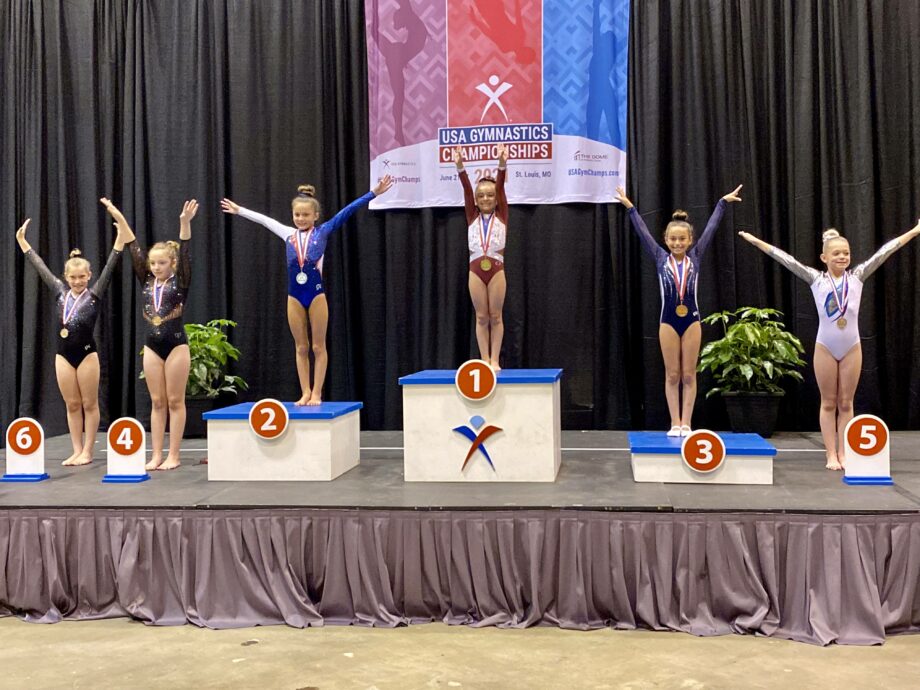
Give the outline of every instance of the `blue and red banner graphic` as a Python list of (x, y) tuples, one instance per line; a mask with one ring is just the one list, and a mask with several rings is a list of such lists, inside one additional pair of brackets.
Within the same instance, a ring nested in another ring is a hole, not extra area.
[(370, 117), (371, 179), (390, 173), (399, 183), (390, 193), (372, 201), (372, 208), (462, 205), (462, 193), (452, 160), (453, 147), (460, 145), (474, 180), (495, 167), (498, 143), (507, 143), (510, 153), (507, 192), (511, 203), (612, 202), (616, 185), (625, 183), (629, 0), (366, 0)]

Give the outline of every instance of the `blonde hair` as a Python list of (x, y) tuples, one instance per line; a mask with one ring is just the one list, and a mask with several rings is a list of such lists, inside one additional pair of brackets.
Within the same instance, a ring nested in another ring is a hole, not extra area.
[(314, 185), (300, 184), (297, 189), (297, 195), (292, 201), (292, 209), (299, 203), (310, 203), (313, 205), (315, 213), (318, 219), (321, 213), (321, 208), (318, 200), (315, 196), (316, 191)]
[(76, 248), (69, 253), (69, 257), (64, 266), (64, 274), (65, 278), (71, 272), (82, 269), (90, 273), (90, 262), (84, 258), (80, 249)]
[(692, 225), (689, 222), (689, 214), (685, 211), (681, 209), (676, 209), (672, 214), (672, 219), (665, 228), (664, 235), (664, 239), (666, 239), (671, 229), (686, 229), (691, 239), (693, 239), (694, 234)]
[(822, 234), (822, 253), (827, 253), (827, 248), (829, 243), (835, 240), (841, 240), (845, 242), (849, 242), (834, 228), (827, 228)]
[(158, 242), (151, 246), (148, 251), (148, 264), (149, 262), (149, 254), (155, 251), (164, 251), (174, 264), (177, 260), (180, 246), (178, 242), (171, 240), (170, 241)]

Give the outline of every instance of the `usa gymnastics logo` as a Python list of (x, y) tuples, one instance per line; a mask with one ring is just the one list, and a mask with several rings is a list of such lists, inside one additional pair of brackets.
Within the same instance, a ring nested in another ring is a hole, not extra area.
[[(461, 468), (461, 472), (463, 471), (474, 454), (478, 450), (485, 458), (494, 472), (495, 468), (494, 464), (485, 445), (485, 441), (490, 437), (503, 429), (493, 425), (487, 425), (483, 427), (485, 421), (483, 417), (476, 415), (469, 420), (472, 427), (468, 426), (458, 426), (452, 430), (459, 433), (471, 441), (471, 446), (468, 452)], [(481, 431), (477, 432), (481, 427)]]

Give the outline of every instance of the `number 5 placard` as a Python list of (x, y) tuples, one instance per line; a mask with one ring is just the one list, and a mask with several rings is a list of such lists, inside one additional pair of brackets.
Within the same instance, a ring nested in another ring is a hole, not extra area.
[(866, 414), (854, 417), (847, 425), (845, 431), (844, 474), (843, 481), (848, 484), (857, 485), (873, 484), (892, 485), (890, 473), (889, 430), (884, 421), (878, 417)]

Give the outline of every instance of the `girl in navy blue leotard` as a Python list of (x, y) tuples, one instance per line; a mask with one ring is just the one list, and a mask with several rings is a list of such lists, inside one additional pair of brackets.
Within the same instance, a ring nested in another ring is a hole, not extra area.
[[(74, 452), (61, 463), (66, 466), (85, 465), (92, 462), (94, 445), (99, 423), (98, 390), (100, 374), (100, 365), (93, 333), (103, 296), (129, 236), (124, 233), (121, 225), (108, 261), (94, 284), (89, 286), (92, 275), (89, 262), (75, 249), (64, 267), (65, 284), (49, 270), (41, 258), (32, 248), (25, 237), (30, 220), (28, 218), (16, 234), (18, 244), (45, 284), (55, 292), (57, 305), (57, 353), (55, 364), (57, 382), (66, 405), (68, 426)], [(117, 211), (106, 198), (102, 200), (117, 221)]]
[[(328, 307), (322, 284), (322, 261), (329, 235), (343, 225), (358, 209), (389, 189), (395, 183), (391, 175), (385, 175), (372, 190), (347, 206), (327, 222), (317, 225), (321, 210), (312, 185), (298, 186), (298, 194), (292, 201), (293, 228), (268, 217), (245, 208), (226, 198), (221, 203), (224, 213), (236, 214), (263, 225), (285, 241), (288, 279), (287, 315), (290, 329), (295, 341), (296, 364), (302, 395), (295, 405), (319, 405), (322, 401), (322, 392), (328, 361), (325, 344), (328, 321)], [(312, 346), (306, 329), (309, 320), (315, 364), (314, 381), (311, 387), (309, 354)]]
[[(155, 243), (146, 253), (135, 243), (129, 243), (135, 274), (142, 288), (142, 314), (147, 333), (143, 350), (143, 370), (151, 401), (151, 459), (145, 466), (147, 470), (171, 470), (180, 466), (180, 448), (186, 420), (185, 394), (190, 368), (190, 354), (182, 318), (190, 284), (190, 255), (191, 221), (197, 213), (198, 205), (196, 200), (185, 201), (180, 217), (179, 244), (174, 241)], [(164, 438), (167, 418), (167, 408), (170, 428), (169, 448), (167, 458), (163, 459)]]
[(720, 199), (698, 243), (694, 244), (693, 230), (685, 211), (675, 211), (664, 233), (664, 241), (670, 251), (665, 251), (652, 237), (641, 216), (627, 197), (622, 187), (617, 188), (617, 199), (628, 209), (630, 219), (646, 250), (656, 262), (662, 302), (659, 331), (659, 338), (666, 371), (665, 391), (671, 420), (671, 429), (667, 432), (669, 436), (685, 436), (690, 433), (692, 415), (696, 394), (696, 370), (701, 340), (700, 316), (696, 298), (698, 277), (701, 271), (702, 258), (719, 224), (727, 203), (742, 201), (738, 195), (741, 189), (741, 185)]

